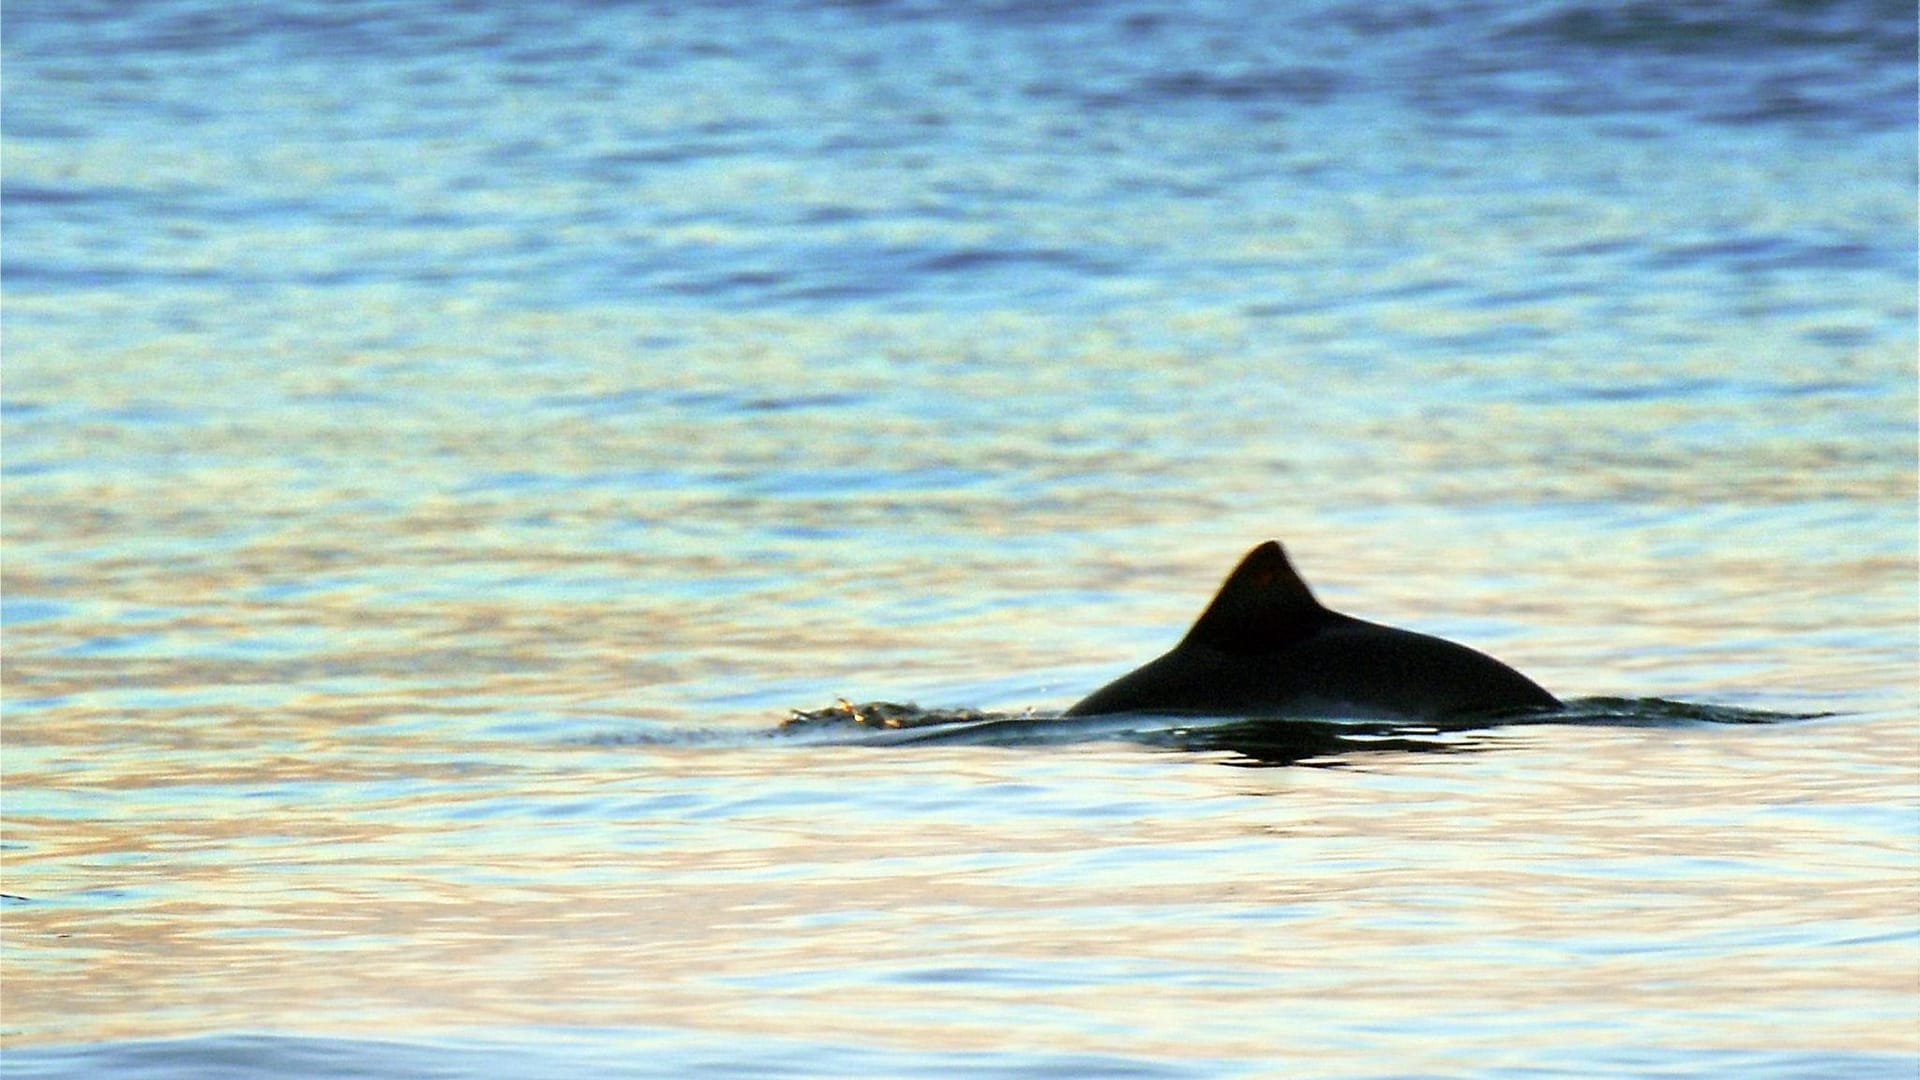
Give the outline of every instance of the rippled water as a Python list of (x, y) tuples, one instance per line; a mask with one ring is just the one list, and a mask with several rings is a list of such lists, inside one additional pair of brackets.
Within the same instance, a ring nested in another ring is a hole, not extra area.
[[(1907, 4), (1255, 4), (237, 5), (11, 3), (4, 18), (4, 816), (0, 1070), (9, 1075), (1580, 1075), (1911, 1076), (1920, 1065), (1920, 724), (1915, 723), (1915, 40)], [(1565, 722), (1440, 731), (1303, 720), (1246, 738), (1231, 725), (1048, 726), (1055, 711), (1174, 642), (1240, 553), (1275, 535), (1330, 605), (1485, 648), (1583, 709)], [(846, 698), (990, 712), (988, 735), (899, 745), (856, 731), (776, 735), (783, 719)]]

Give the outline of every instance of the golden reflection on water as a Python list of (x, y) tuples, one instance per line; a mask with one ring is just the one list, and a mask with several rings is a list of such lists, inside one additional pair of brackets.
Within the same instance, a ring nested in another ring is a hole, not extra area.
[[(1912, 992), (1912, 851), (1884, 801), (1890, 776), (1914, 777), (1887, 749), (1900, 723), (1830, 723), (1808, 727), (1659, 730), (1526, 729), (1479, 754), (1369, 757), (1351, 769), (1233, 770), (1200, 756), (1092, 746), (1049, 750), (615, 749), (450, 740), (430, 727), (364, 744), (336, 726), (313, 724), (311, 745), (222, 770), (229, 746), (161, 748), (99, 760), (85, 779), (40, 758), (9, 764), (7, 891), (29, 898), (6, 908), (5, 1021), (11, 1043), (272, 1028), (416, 1031), (502, 1024), (673, 1027), (854, 1039), (935, 1049), (995, 1049), (1016, 1013), (1026, 1037), (1062, 1049), (1259, 1056), (1281, 1025), (1331, 1052), (1360, 1029), (1422, 1062), (1476, 1051), (1434, 1036), (1467, 1015), (1511, 1018), (1478, 1036), (1543, 1047), (1567, 1036), (1556, 1016), (1578, 1015), (1645, 1044), (1913, 1051), (1912, 1026), (1888, 1011)], [(109, 742), (104, 718), (70, 742)]]
[[(1241, 317), (1201, 311), (1153, 341), (1121, 322), (1076, 327), (1003, 314), (963, 328), (925, 317), (696, 317), (676, 328), (583, 314), (480, 325), (485, 312), (373, 312), (393, 332), (487, 341), (494, 364), (428, 347), (359, 355), (324, 312), (300, 311), (319, 365), (217, 346), (156, 382), (152, 349), (13, 367), (8, 392), (55, 412), (8, 434), (4, 767), (5, 852), (0, 1036), (13, 1045), (222, 1030), (419, 1031), (506, 1025), (666, 1027), (957, 1049), (1127, 1050), (1177, 1060), (1264, 1055), (1277, 1032), (1323, 1060), (1376, 1044), (1408, 1070), (1460, 1069), (1505, 1046), (1560, 1047), (1573, 1027), (1645, 1044), (1909, 1050), (1911, 856), (1888, 806), (1913, 775), (1886, 747), (1910, 741), (1912, 536), (1876, 530), (1910, 496), (1914, 463), (1897, 445), (1837, 418), (1847, 393), (1801, 398), (1810, 432), (1720, 446), (1713, 421), (1765, 432), (1761, 400), (1511, 403), (1504, 391), (1383, 407), (1376, 375), (1284, 363), (1251, 392), (1241, 369), (1258, 336)], [(1174, 642), (1247, 546), (1280, 537), (1323, 600), (1360, 616), (1452, 636), (1499, 655), (1561, 694), (1660, 695), (1772, 708), (1847, 708), (1880, 720), (1773, 730), (1531, 732), (1458, 756), (1372, 755), (1344, 770), (1240, 771), (1203, 756), (1089, 746), (1018, 750), (595, 746), (631, 731), (751, 733), (840, 695), (984, 708), (1056, 708)], [(639, 337), (670, 332), (722, 345), (675, 345), (672, 363), (632, 363)], [(1499, 377), (1552, 387), (1565, 375), (1550, 356)], [(1089, 398), (1079, 363), (1100, 363), (1112, 392)]]
[[(419, 418), (378, 437), (399, 453), (432, 441), (466, 456), (460, 469), (316, 478), (314, 467), (221, 465), (182, 488), (107, 474), (9, 487), (3, 592), (49, 608), (6, 629), (5, 864), (3, 1035), (12, 1044), (264, 1028), (396, 1032), (502, 1024), (666, 1026), (968, 1049), (1001, 1049), (1009, 1029), (1051, 1049), (1258, 1057), (1282, 1020), (1307, 1049), (1336, 1055), (1351, 1038), (1388, 1043), (1409, 1068), (1448, 1068), (1492, 1030), (1513, 1044), (1558, 1045), (1572, 1016), (1651, 1044), (1913, 1050), (1899, 1006), (1912, 992), (1911, 855), (1887, 802), (1913, 787), (1905, 720), (1773, 730), (1530, 732), (1498, 750), (1443, 758), (1379, 755), (1348, 771), (1224, 769), (1207, 757), (1079, 747), (1016, 752), (591, 748), (580, 741), (640, 724), (750, 731), (839, 695), (916, 698), (944, 686), (951, 706), (1056, 707), (1174, 641), (1248, 543), (1279, 534), (1323, 599), (1357, 615), (1452, 635), (1505, 657), (1562, 694), (1653, 694), (1786, 707), (1835, 699), (1888, 714), (1910, 701), (1912, 568), (1905, 545), (1823, 544), (1858, 527), (1845, 513), (1765, 505), (1810, 458), (1761, 456), (1729, 476), (1760, 508), (1698, 509), (1657, 448), (1562, 474), (1521, 453), (1460, 454), (1470, 417), (1390, 439), (1421, 464), (1403, 476), (1335, 450), (1317, 473), (1289, 461), (1168, 457), (1147, 500), (1096, 479), (1135, 471), (1126, 439), (1184, 443), (1191, 433), (1063, 420), (1049, 441), (994, 443), (990, 476), (942, 482), (960, 466), (926, 431), (768, 411), (722, 454), (703, 447), (738, 417), (700, 417), (695, 402), (661, 436), (575, 415), (531, 436), (552, 487), (473, 484), (528, 472), (525, 453), (465, 419)], [(1643, 506), (1629, 528), (1586, 519), (1409, 529), (1362, 503), (1499, 502), (1510, 488)], [(875, 444), (926, 490), (838, 489)], [(1843, 489), (1855, 507), (1877, 504), (1911, 467), (1867, 465)], [(135, 459), (184, 451), (192, 440), (165, 428), (122, 436)], [(358, 437), (317, 406), (288, 414), (326, 446)], [(1090, 518), (1118, 525), (1118, 543), (1035, 541)], [(1717, 529), (1750, 535), (1753, 513), (1795, 521), (1769, 542), (1726, 546)], [(781, 455), (810, 438), (825, 448), (799, 479), (779, 473)], [(875, 560), (873, 535), (897, 526), (910, 500), (913, 540)], [(1569, 454), (1612, 435), (1568, 429)], [(596, 482), (610, 460), (643, 472)], [(811, 532), (783, 543), (768, 522)]]

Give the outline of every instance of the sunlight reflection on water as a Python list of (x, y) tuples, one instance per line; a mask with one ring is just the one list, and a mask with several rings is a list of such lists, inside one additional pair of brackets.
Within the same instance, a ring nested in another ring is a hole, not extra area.
[[(4, 1024), (8, 1075), (345, 1074), (1219, 1075), (1251, 1072), (1910, 1075), (1914, 1042), (1915, 301), (1911, 12), (1850, 4), (1672, 11), (1554, 2), (1523, 9), (1099, 4), (1068, 12), (888, 5), (337, 9), (164, 1), (85, 14), (6, 6), (4, 486)], [(1662, 698), (1838, 717), (1781, 725), (1556, 725), (1281, 742), (1264, 770), (1222, 741), (850, 746), (771, 738), (787, 713), (848, 698), (1045, 714), (1174, 643), (1242, 551), (1278, 535), (1329, 604), (1489, 649), (1565, 697)]]
[[(64, 947), (13, 958), (15, 1008), (82, 1000), (101, 1015), (139, 1015), (153, 991), (187, 995), (214, 1026), (243, 1029), (317, 994), (417, 1030), (457, 1027), (479, 1014), (527, 1025), (731, 1027), (768, 1036), (890, 1042), (908, 1025), (924, 1051), (1005, 1049), (999, 1024), (1016, 1018), (1037, 1047), (1179, 1059), (1195, 1043), (1230, 1057), (1263, 1053), (1251, 1016), (1284, 1007), (1333, 1051), (1360, 1016), (1398, 1059), (1444, 1069), (1470, 1059), (1488, 1039), (1546, 1050), (1567, 1036), (1551, 1017), (1573, 1007), (1650, 1039), (1690, 1045), (1706, 1013), (1724, 1045), (1780, 1044), (1769, 1018), (1789, 1011), (1805, 1017), (1796, 1046), (1899, 1050), (1901, 1018), (1874, 1004), (1899, 999), (1907, 976), (1882, 964), (1879, 943), (1914, 942), (1902, 904), (1912, 869), (1903, 821), (1876, 814), (1877, 778), (1850, 767), (1842, 743), (1871, 745), (1885, 725), (1828, 725), (1830, 758), (1813, 758), (1796, 728), (1611, 731), (1550, 728), (1514, 732), (1504, 753), (1251, 773), (1123, 750), (1032, 756), (992, 750), (651, 752), (470, 747), (456, 758), (430, 739), (413, 775), (386, 780), (309, 759), (296, 782), (268, 768), (179, 788), (140, 782), (116, 798), (110, 825), (76, 846), (31, 804), (10, 810), (42, 867), (90, 865), (115, 886), (75, 897), (30, 867), (8, 882), (38, 897), (8, 913), (11, 933), (64, 938)], [(1155, 993), (1159, 1019), (1118, 1042), (1032, 1000), (1065, 989)], [(306, 951), (352, 959), (315, 968), (289, 983), (286, 965)], [(1509, 1018), (1461, 1042), (1462, 1009)], [(155, 771), (177, 777), (208, 753), (185, 751)], [(1674, 974), (1688, 956), (1713, 956), (1712, 970)], [(1794, 791), (1777, 792), (1783, 757), (1793, 762)], [(891, 984), (914, 988), (904, 1001), (875, 996)], [(194, 974), (211, 966), (224, 972), (217, 990)], [(87, 956), (84, 977), (61, 956)]]

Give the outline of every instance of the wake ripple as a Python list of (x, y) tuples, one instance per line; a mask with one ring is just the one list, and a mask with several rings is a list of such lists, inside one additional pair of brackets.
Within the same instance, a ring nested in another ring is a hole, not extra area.
[(1069, 718), (1047, 713), (928, 708), (909, 703), (840, 701), (819, 709), (795, 710), (778, 727), (751, 731), (667, 728), (595, 738), (597, 744), (719, 748), (776, 745), (819, 747), (976, 746), (1011, 748), (1124, 741), (1169, 750), (1232, 752), (1241, 765), (1340, 765), (1353, 754), (1388, 752), (1461, 753), (1490, 748), (1490, 733), (1521, 726), (1679, 727), (1697, 725), (1761, 725), (1813, 719), (1830, 713), (1784, 713), (1655, 698), (1592, 697), (1570, 701), (1562, 710), (1463, 717), (1439, 723), (1308, 717), (1171, 716), (1139, 713)]

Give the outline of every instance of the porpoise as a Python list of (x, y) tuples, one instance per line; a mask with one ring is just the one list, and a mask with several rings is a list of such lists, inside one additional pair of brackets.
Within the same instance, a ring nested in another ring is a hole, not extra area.
[(1067, 717), (1127, 712), (1251, 716), (1353, 717), (1426, 720), (1473, 714), (1559, 709), (1562, 703), (1538, 684), (1490, 656), (1451, 641), (1361, 620), (1326, 608), (1316, 600), (1278, 543), (1270, 540), (1254, 548), (1230, 575), (1184, 638), (1173, 650), (1092, 693), (1067, 711)]

